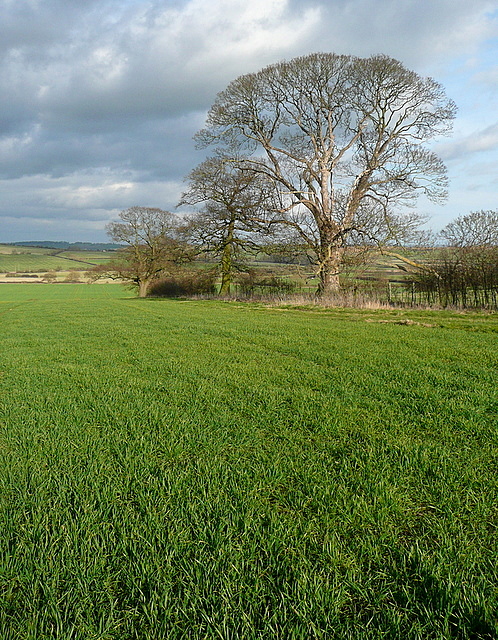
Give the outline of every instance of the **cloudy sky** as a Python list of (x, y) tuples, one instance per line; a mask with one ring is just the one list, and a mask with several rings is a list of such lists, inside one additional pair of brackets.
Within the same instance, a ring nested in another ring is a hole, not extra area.
[(204, 156), (192, 141), (217, 93), (237, 76), (278, 61), (318, 51), (368, 56), (380, 52), (401, 60), (407, 67), (441, 82), (460, 108), (452, 137), (434, 142), (434, 148), (447, 164), (451, 181), (449, 199), (443, 207), (420, 199), (419, 211), (431, 216), (431, 227), (437, 230), (457, 216), (476, 209), (498, 209), (498, 0), (70, 0), (0, 0), (0, 242), (43, 239), (106, 242), (105, 224), (133, 204), (174, 209), (183, 188), (183, 178)]

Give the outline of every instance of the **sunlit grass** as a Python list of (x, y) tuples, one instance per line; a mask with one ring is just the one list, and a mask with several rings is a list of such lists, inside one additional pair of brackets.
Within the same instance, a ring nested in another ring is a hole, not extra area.
[(291, 309), (205, 301), (139, 300), (117, 285), (1, 285), (0, 438), (0, 638), (10, 639), (305, 638), (497, 638), (497, 383), (496, 315), (424, 312)]

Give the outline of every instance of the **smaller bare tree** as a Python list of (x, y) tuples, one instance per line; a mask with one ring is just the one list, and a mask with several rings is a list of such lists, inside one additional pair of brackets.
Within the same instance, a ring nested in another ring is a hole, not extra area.
[(451, 222), (441, 231), (441, 235), (450, 246), (463, 248), (468, 247), (473, 247), (498, 246), (498, 211), (488, 210), (482, 210), (473, 212), (457, 218)]
[(214, 254), (218, 258), (221, 277), (220, 295), (229, 295), (234, 271), (240, 267), (247, 252), (259, 250), (260, 240), (263, 233), (266, 240), (269, 232), (269, 225), (265, 217), (265, 208), (270, 206), (270, 194), (275, 188), (264, 176), (238, 168), (232, 158), (218, 156), (208, 158), (192, 171), (188, 177), (188, 189), (183, 193), (179, 206), (204, 204), (199, 211), (186, 217), (184, 232), (189, 241), (197, 246)]
[(138, 287), (139, 297), (145, 297), (150, 286), (154, 281), (166, 274), (171, 274), (180, 264), (184, 263), (190, 259), (190, 254), (185, 244), (181, 242), (178, 236), (179, 218), (173, 213), (156, 208), (134, 206), (121, 212), (119, 216), (120, 220), (107, 224), (107, 232), (114, 242), (125, 245), (123, 249), (119, 250), (117, 259), (99, 269), (101, 275), (108, 275), (120, 278)]

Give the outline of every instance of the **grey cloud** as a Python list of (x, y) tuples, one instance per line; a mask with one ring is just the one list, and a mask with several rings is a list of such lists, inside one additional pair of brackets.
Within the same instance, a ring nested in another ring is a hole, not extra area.
[[(194, 159), (191, 138), (202, 119), (198, 119), (196, 113), (207, 109), (215, 94), (240, 70), (248, 70), (259, 65), (255, 58), (262, 55), (260, 50), (244, 52), (244, 44), (230, 31), (215, 33), (221, 28), (209, 17), (191, 14), (182, 7), (157, 2), (148, 4), (132, 3), (113, 8), (112, 18), (101, 19), (102, 5), (90, 3), (90, 11), (82, 16), (81, 7), (61, 13), (63, 28), (58, 42), (44, 33), (49, 44), (43, 49), (43, 38), (38, 38), (38, 49), (20, 47), (4, 58), (4, 73), (0, 82), (0, 131), (9, 150), (0, 155), (0, 173), (10, 177), (40, 173), (55, 175), (72, 172), (85, 166), (142, 167), (144, 174), (164, 174), (164, 169), (188, 171), (187, 161)], [(60, 5), (48, 2), (44, 7), (46, 23)], [(195, 1), (189, 7), (207, 9), (212, 3)], [(242, 47), (242, 57), (230, 56), (230, 48)], [(71, 25), (74, 31), (78, 19), (83, 23), (77, 33), (68, 39)], [(268, 29), (279, 30), (278, 15)], [(224, 33), (227, 42), (218, 41)], [(292, 25), (298, 31), (302, 23)], [(243, 69), (245, 55), (247, 68)]]
[(85, 123), (76, 120), (72, 129), (69, 122), (59, 129), (35, 128), (32, 135), (16, 138), (8, 144), (0, 142), (0, 176), (7, 178), (44, 174), (55, 178), (94, 168), (109, 168), (124, 173), (132, 171), (143, 179), (179, 179), (202, 159), (202, 154), (195, 149), (191, 134), (198, 129), (201, 119), (195, 114), (178, 118), (137, 120), (131, 118), (110, 122), (106, 128), (104, 121), (95, 128), (93, 122)]
[(373, 3), (369, 0), (335, 0), (323, 5), (326, 16), (322, 23), (322, 32), (319, 39), (330, 44), (338, 53), (352, 53), (363, 56), (379, 53), (384, 53), (400, 59), (406, 64), (422, 72), (424, 67), (433, 69), (444, 60), (456, 54), (461, 55), (474, 51), (476, 46), (490, 29), (489, 12), (496, 10), (496, 3), (489, 0), (477, 0), (471, 3), (466, 0), (440, 0), (422, 3), (418, 0), (389, 0)]
[(498, 122), (492, 125), (452, 142), (443, 143), (438, 146), (438, 152), (444, 160), (462, 159), (468, 161), (470, 155), (495, 151), (498, 151)]
[(53, 179), (45, 176), (30, 176), (4, 182), (8, 189), (0, 214), (0, 226), (2, 241), (49, 239), (78, 239), (96, 241), (106, 241), (105, 224), (116, 218), (121, 210), (136, 204), (173, 210), (180, 197), (182, 186), (181, 182), (159, 180), (155, 181), (141, 181), (131, 171), (127, 175), (109, 170), (101, 170)]

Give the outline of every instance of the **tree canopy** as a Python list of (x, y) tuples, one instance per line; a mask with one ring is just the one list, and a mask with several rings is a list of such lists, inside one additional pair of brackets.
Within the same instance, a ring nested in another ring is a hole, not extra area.
[(185, 233), (189, 241), (212, 253), (218, 258), (221, 276), (220, 295), (229, 294), (234, 270), (240, 267), (247, 252), (258, 250), (257, 235), (268, 228), (261, 220), (264, 216), (264, 207), (268, 205), (269, 192), (272, 186), (262, 175), (241, 169), (229, 158), (216, 156), (208, 158), (192, 171), (188, 177), (188, 187), (181, 197), (180, 205), (203, 205), (199, 211), (192, 215), (186, 217)]
[(178, 238), (179, 219), (175, 214), (156, 208), (135, 206), (121, 212), (119, 221), (111, 222), (107, 227), (108, 234), (116, 242), (127, 245), (119, 253), (119, 259), (107, 265), (103, 265), (101, 272), (113, 272), (119, 277), (138, 286), (140, 298), (146, 296), (149, 285), (162, 275), (169, 272), (189, 257), (187, 249)]
[(439, 83), (407, 69), (398, 61), (383, 55), (362, 58), (325, 53), (317, 53), (271, 65), (258, 72), (240, 76), (218, 95), (208, 114), (206, 127), (196, 135), (200, 146), (215, 145), (227, 156), (232, 156), (239, 169), (263, 176), (274, 184), (280, 204), (267, 213), (271, 223), (290, 227), (313, 255), (320, 279), (319, 292), (326, 293), (338, 287), (347, 242), (385, 243), (399, 240), (400, 234), (416, 222), (416, 216), (403, 217), (399, 209), (412, 204), (420, 192), (437, 202), (446, 196), (447, 179), (444, 164), (428, 146), (433, 137), (449, 133), (456, 109)]
[(483, 247), (498, 246), (498, 211), (489, 210), (473, 211), (466, 215), (457, 217), (454, 221), (450, 222), (441, 232), (441, 235), (449, 245), (462, 248), (469, 247)]

